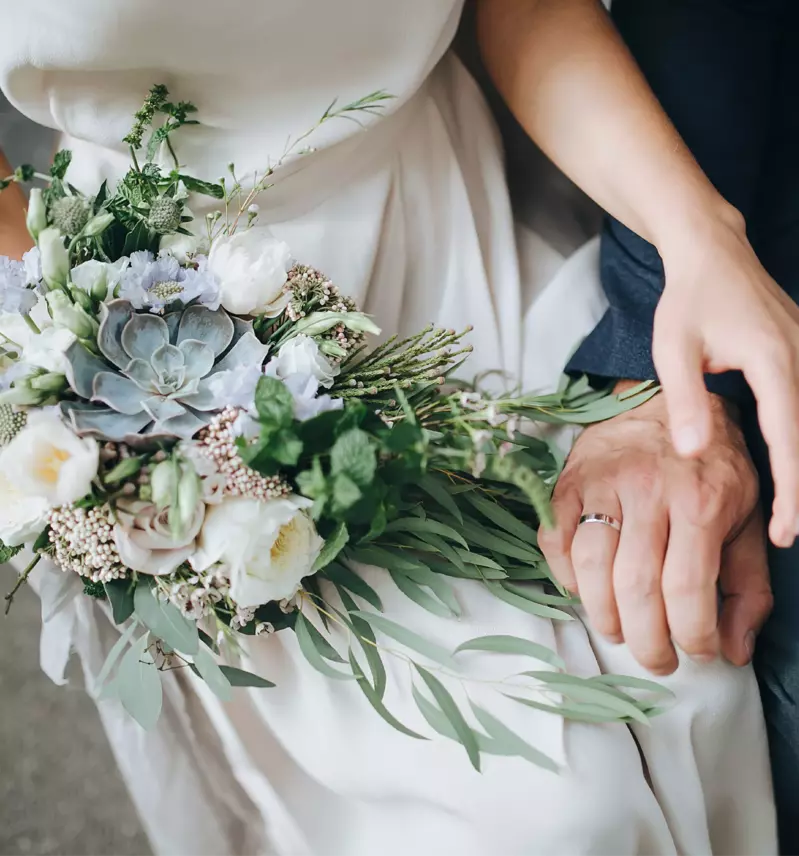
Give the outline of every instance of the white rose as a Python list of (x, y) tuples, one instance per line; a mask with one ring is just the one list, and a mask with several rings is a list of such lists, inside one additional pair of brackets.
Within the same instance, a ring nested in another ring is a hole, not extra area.
[(91, 489), (91, 483), (97, 473), (99, 461), (99, 448), (95, 439), (78, 437), (68, 428), (57, 414), (51, 412), (32, 415), (27, 426), (4, 448), (1, 457), (0, 470), (19, 492), (28, 497), (44, 498), (51, 507), (68, 504), (87, 495)]
[(28, 496), (18, 491), (12, 480), (8, 478), (3, 454), (0, 454), (0, 539), (6, 546), (13, 547), (20, 546), (40, 533), (44, 528), (50, 508), (49, 502), (41, 497)]
[(292, 260), (288, 245), (274, 237), (270, 230), (264, 227), (254, 227), (229, 235), (214, 240), (208, 259), (209, 268), (220, 284), (221, 304), (229, 313), (240, 315), (263, 315), (274, 317), (280, 314), (290, 302), (290, 295), (283, 291)]
[(50, 227), (45, 229), (39, 234), (37, 243), (40, 253), (42, 274), (45, 282), (50, 288), (62, 287), (66, 285), (69, 273), (69, 256), (58, 228)]
[(311, 375), (318, 381), (319, 385), (327, 388), (331, 386), (339, 372), (339, 367), (332, 364), (320, 351), (317, 342), (312, 338), (303, 334), (299, 334), (286, 342), (281, 346), (276, 357), (269, 362), (266, 368), (266, 375), (284, 380), (293, 375)]
[(205, 513), (205, 504), (198, 502), (191, 520), (179, 539), (175, 538), (168, 521), (168, 509), (159, 510), (154, 504), (138, 500), (118, 502), (119, 523), (114, 527), (114, 540), (122, 563), (131, 570), (150, 575), (167, 575), (173, 573), (195, 551), (195, 539), (203, 524)]
[(209, 508), (199, 540), (199, 551), (189, 560), (196, 570), (202, 571), (217, 563), (227, 566), (231, 582), (231, 598), (239, 607), (254, 607), (271, 602), (291, 598), (300, 589), (302, 577), (308, 576), (324, 543), (304, 509), (312, 503), (299, 495), (264, 502), (247, 498), (226, 499), (219, 505)]
[(40, 334), (35, 334), (30, 337), (23, 348), (21, 359), (25, 364), (52, 372), (63, 374), (67, 373), (68, 362), (65, 355), (66, 350), (77, 340), (72, 332), (65, 328), (45, 327)]

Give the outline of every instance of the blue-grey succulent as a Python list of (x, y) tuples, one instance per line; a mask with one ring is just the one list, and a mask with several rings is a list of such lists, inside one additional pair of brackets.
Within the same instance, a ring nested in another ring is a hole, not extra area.
[(254, 336), (251, 324), (230, 316), (222, 309), (213, 310), (198, 304), (162, 316), (136, 311), (128, 300), (114, 300), (104, 306), (97, 342), (101, 356), (95, 355), (77, 341), (67, 351), (69, 385), (82, 401), (61, 403), (78, 434), (88, 434), (131, 444), (170, 438), (190, 439), (227, 403), (225, 379), (262, 365), (269, 348)]

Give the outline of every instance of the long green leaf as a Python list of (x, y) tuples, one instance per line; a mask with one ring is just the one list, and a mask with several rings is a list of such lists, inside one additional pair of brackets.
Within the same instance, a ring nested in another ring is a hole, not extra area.
[(530, 601), (547, 605), (557, 606), (566, 608), (579, 605), (580, 601), (576, 598), (559, 595), (548, 594), (540, 590), (540, 586), (520, 583), (508, 582), (503, 582), (502, 586), (506, 591)]
[(533, 747), (486, 710), (472, 702), (471, 707), (479, 722), (491, 738), (510, 752), (552, 772), (559, 773), (559, 768), (555, 761), (539, 750)]
[(378, 694), (366, 678), (350, 648), (349, 655), (350, 665), (357, 684), (375, 710), (391, 727), (408, 736), (417, 739), (426, 740), (427, 738), (413, 731), (404, 725), (389, 712), (382, 701), (382, 696)]
[(440, 505), (451, 514), (455, 517), (459, 524), (463, 525), (463, 520), (460, 509), (457, 503), (453, 498), (444, 485), (443, 480), (428, 472), (417, 484)]
[(415, 651), (432, 660), (448, 666), (454, 665), (450, 652), (442, 646), (428, 640), (389, 619), (384, 616), (362, 611), (358, 611), (352, 614), (367, 622), (373, 627), (401, 644)]
[(133, 613), (135, 608), (134, 603), (134, 590), (136, 586), (136, 582), (132, 580), (112, 580), (104, 583), (104, 589), (112, 608), (112, 613), (114, 622), (119, 625), (125, 622)]
[(344, 664), (345, 661), (332, 645), (316, 627), (309, 621), (305, 620), (305, 628), (311, 637), (314, 646), (321, 656), (332, 662)]
[(414, 662), (416, 669), (432, 694), (442, 713), (447, 717), (465, 750), (475, 770), (480, 771), (480, 753), (476, 737), (471, 727), (469, 726), (451, 695), (441, 682), (429, 672)]
[(460, 617), (463, 613), (454, 591), (447, 581), (427, 567), (407, 571), (404, 575), (420, 585), (429, 588), (435, 595), (448, 609), (453, 616)]
[(149, 643), (148, 634), (143, 634), (128, 650), (121, 661), (114, 684), (119, 698), (125, 710), (146, 730), (151, 730), (155, 725), (160, 715), (163, 698), (163, 692), (159, 673), (147, 648)]
[(337, 591), (348, 614), (346, 616), (337, 610), (338, 614), (351, 630), (361, 646), (372, 674), (372, 682), (376, 695), (382, 699), (386, 686), (386, 672), (378, 649), (375, 635), (370, 625), (352, 613), (359, 611), (357, 606), (346, 590), (337, 586)]
[(544, 646), (526, 639), (510, 635), (488, 635), (469, 640), (463, 643), (455, 650), (456, 654), (465, 651), (479, 651), (531, 656), (532, 657), (560, 669), (565, 669), (566, 665), (562, 658), (550, 649)]
[(339, 587), (345, 588), (353, 594), (362, 598), (379, 611), (383, 610), (382, 603), (377, 593), (357, 572), (341, 564), (333, 563), (323, 570), (324, 576)]
[(531, 708), (556, 715), (568, 720), (593, 723), (604, 723), (624, 721), (618, 714), (600, 706), (576, 703), (572, 704), (548, 704), (509, 694), (504, 694), (510, 699)]
[(150, 631), (173, 649), (193, 657), (199, 649), (199, 636), (196, 623), (184, 617), (173, 603), (159, 600), (150, 586), (141, 582), (136, 588), (134, 595), (135, 614)]
[(486, 518), (499, 527), (527, 544), (537, 547), (538, 542), (536, 530), (518, 519), (500, 504), (492, 500), (487, 499), (475, 491), (466, 495), (468, 501)]
[(542, 556), (531, 548), (526, 546), (514, 539), (510, 535), (487, 531), (480, 523), (475, 521), (472, 525), (471, 521), (465, 531), (471, 543), (496, 553), (525, 562), (532, 564), (536, 564), (542, 560)]
[(134, 620), (115, 643), (109, 652), (99, 674), (95, 681), (93, 689), (93, 694), (99, 694), (110, 673), (123, 651), (130, 641), (139, 623)]
[(563, 621), (570, 621), (574, 620), (573, 616), (559, 609), (538, 603), (507, 590), (499, 583), (492, 581), (485, 581), (484, 585), (495, 597), (527, 613), (552, 620)]
[(646, 691), (670, 697), (674, 697), (674, 693), (666, 687), (653, 681), (634, 677), (610, 674), (596, 676), (593, 680), (614, 687), (624, 687)]
[(274, 688), (276, 684), (256, 674), (237, 668), (225, 665), (219, 665), (220, 670), (232, 687)]
[(318, 650), (308, 628), (309, 623), (302, 613), (298, 613), (294, 628), (301, 651), (311, 666), (325, 676), (338, 680), (351, 680), (353, 675), (340, 672), (329, 665)]
[(455, 616), (451, 609), (419, 585), (411, 578), (399, 572), (390, 571), (390, 575), (397, 586), (408, 598), (432, 614), (441, 617), (450, 618)]
[(431, 518), (423, 519), (408, 517), (391, 521), (386, 527), (386, 532), (393, 532), (432, 533), (447, 538), (458, 543), (464, 548), (468, 546), (466, 541), (462, 535), (452, 527)]
[(230, 702), (233, 696), (231, 683), (206, 647), (201, 647), (194, 656), (194, 663), (201, 676), (212, 691), (223, 702)]

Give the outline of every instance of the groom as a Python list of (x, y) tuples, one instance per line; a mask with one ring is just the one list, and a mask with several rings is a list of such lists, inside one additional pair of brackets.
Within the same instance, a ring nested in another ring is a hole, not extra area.
[[(625, 641), (640, 662), (655, 673), (666, 674), (677, 668), (675, 645), (698, 660), (721, 656), (742, 665), (754, 657), (768, 725), (783, 853), (799, 853), (799, 594), (799, 546), (767, 553), (756, 482), (759, 473), (762, 507), (770, 509), (773, 493), (765, 446), (758, 429), (753, 398), (741, 376), (721, 375), (706, 379), (715, 399), (715, 444), (699, 458), (688, 462), (672, 453), (662, 395), (633, 412), (586, 430), (575, 446), (555, 496), (560, 529), (542, 536), (542, 545), (556, 575), (579, 593), (595, 627), (614, 641)], [(799, 297), (799, 2), (789, 0), (613, 0), (612, 17), (659, 99), (710, 180), (746, 218), (748, 235), (765, 268), (795, 300)], [(663, 268), (655, 248), (610, 218), (602, 234), (601, 275), (611, 308), (571, 361), (570, 370), (618, 380), (620, 389), (633, 380), (656, 377), (651, 352), (654, 314), (664, 282)], [(609, 526), (576, 525), (580, 514), (604, 513), (624, 522), (620, 534)], [(716, 579), (725, 599), (718, 617)], [(761, 629), (771, 605), (769, 569), (775, 610)]]

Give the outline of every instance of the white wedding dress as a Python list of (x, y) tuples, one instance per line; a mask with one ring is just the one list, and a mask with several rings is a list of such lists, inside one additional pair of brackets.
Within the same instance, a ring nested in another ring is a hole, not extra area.
[[(203, 125), (178, 135), (179, 156), (195, 174), (215, 180), (232, 160), (241, 174), (263, 167), (283, 151), (287, 138), (310, 128), (334, 98), (345, 104), (379, 88), (396, 96), (381, 118), (367, 117), (368, 131), (342, 119), (328, 123), (309, 141), (317, 150), (282, 169), (275, 187), (259, 199), (260, 219), (290, 244), (296, 257), (323, 270), (388, 331), (411, 331), (433, 320), (456, 328), (473, 323), (474, 371), (500, 368), (530, 388), (553, 387), (575, 343), (588, 332), (603, 310), (594, 243), (565, 260), (539, 237), (515, 227), (506, 190), (498, 136), (479, 90), (449, 49), (463, 0), (171, 0), (4, 0), (7, 33), (0, 48), (0, 82), (10, 101), (31, 118), (65, 133), (75, 151), (72, 182), (90, 188), (125, 168), (128, 156), (120, 141), (149, 86), (165, 82), (174, 98), (196, 102)], [(770, 780), (760, 702), (752, 670), (687, 662), (666, 683), (677, 694), (677, 704), (648, 728), (575, 724), (507, 702), (500, 710), (495, 695), (485, 701), (506, 723), (564, 767), (558, 776), (514, 758), (486, 756), (482, 775), (472, 771), (460, 746), (440, 738), (422, 743), (396, 733), (375, 714), (353, 683), (328, 680), (308, 667), (289, 632), (248, 644), (249, 667), (278, 683), (276, 690), (237, 690), (234, 702), (223, 706), (193, 676), (174, 672), (166, 683), (164, 714), (156, 730), (146, 734), (113, 702), (97, 702), (113, 748), (153, 845), (159, 854), (306, 854), (350, 856), (405, 854), (763, 854), (776, 852)], [(370, 581), (380, 590), (389, 616), (448, 646), (490, 632), (520, 635), (557, 649), (575, 674), (642, 673), (624, 648), (605, 645), (577, 620), (557, 626), (504, 606), (474, 586), (458, 586), (466, 617), (458, 621), (434, 618), (404, 597), (376, 570)], [(118, 632), (100, 605), (75, 595), (77, 580), (47, 568), (35, 580), (43, 600), (42, 662), (49, 675), (61, 681), (70, 646), (79, 653), (90, 686)], [(407, 669), (389, 659), (389, 708), (406, 724), (430, 734), (410, 698)], [(497, 660), (477, 657), (475, 665), (491, 676)]]

